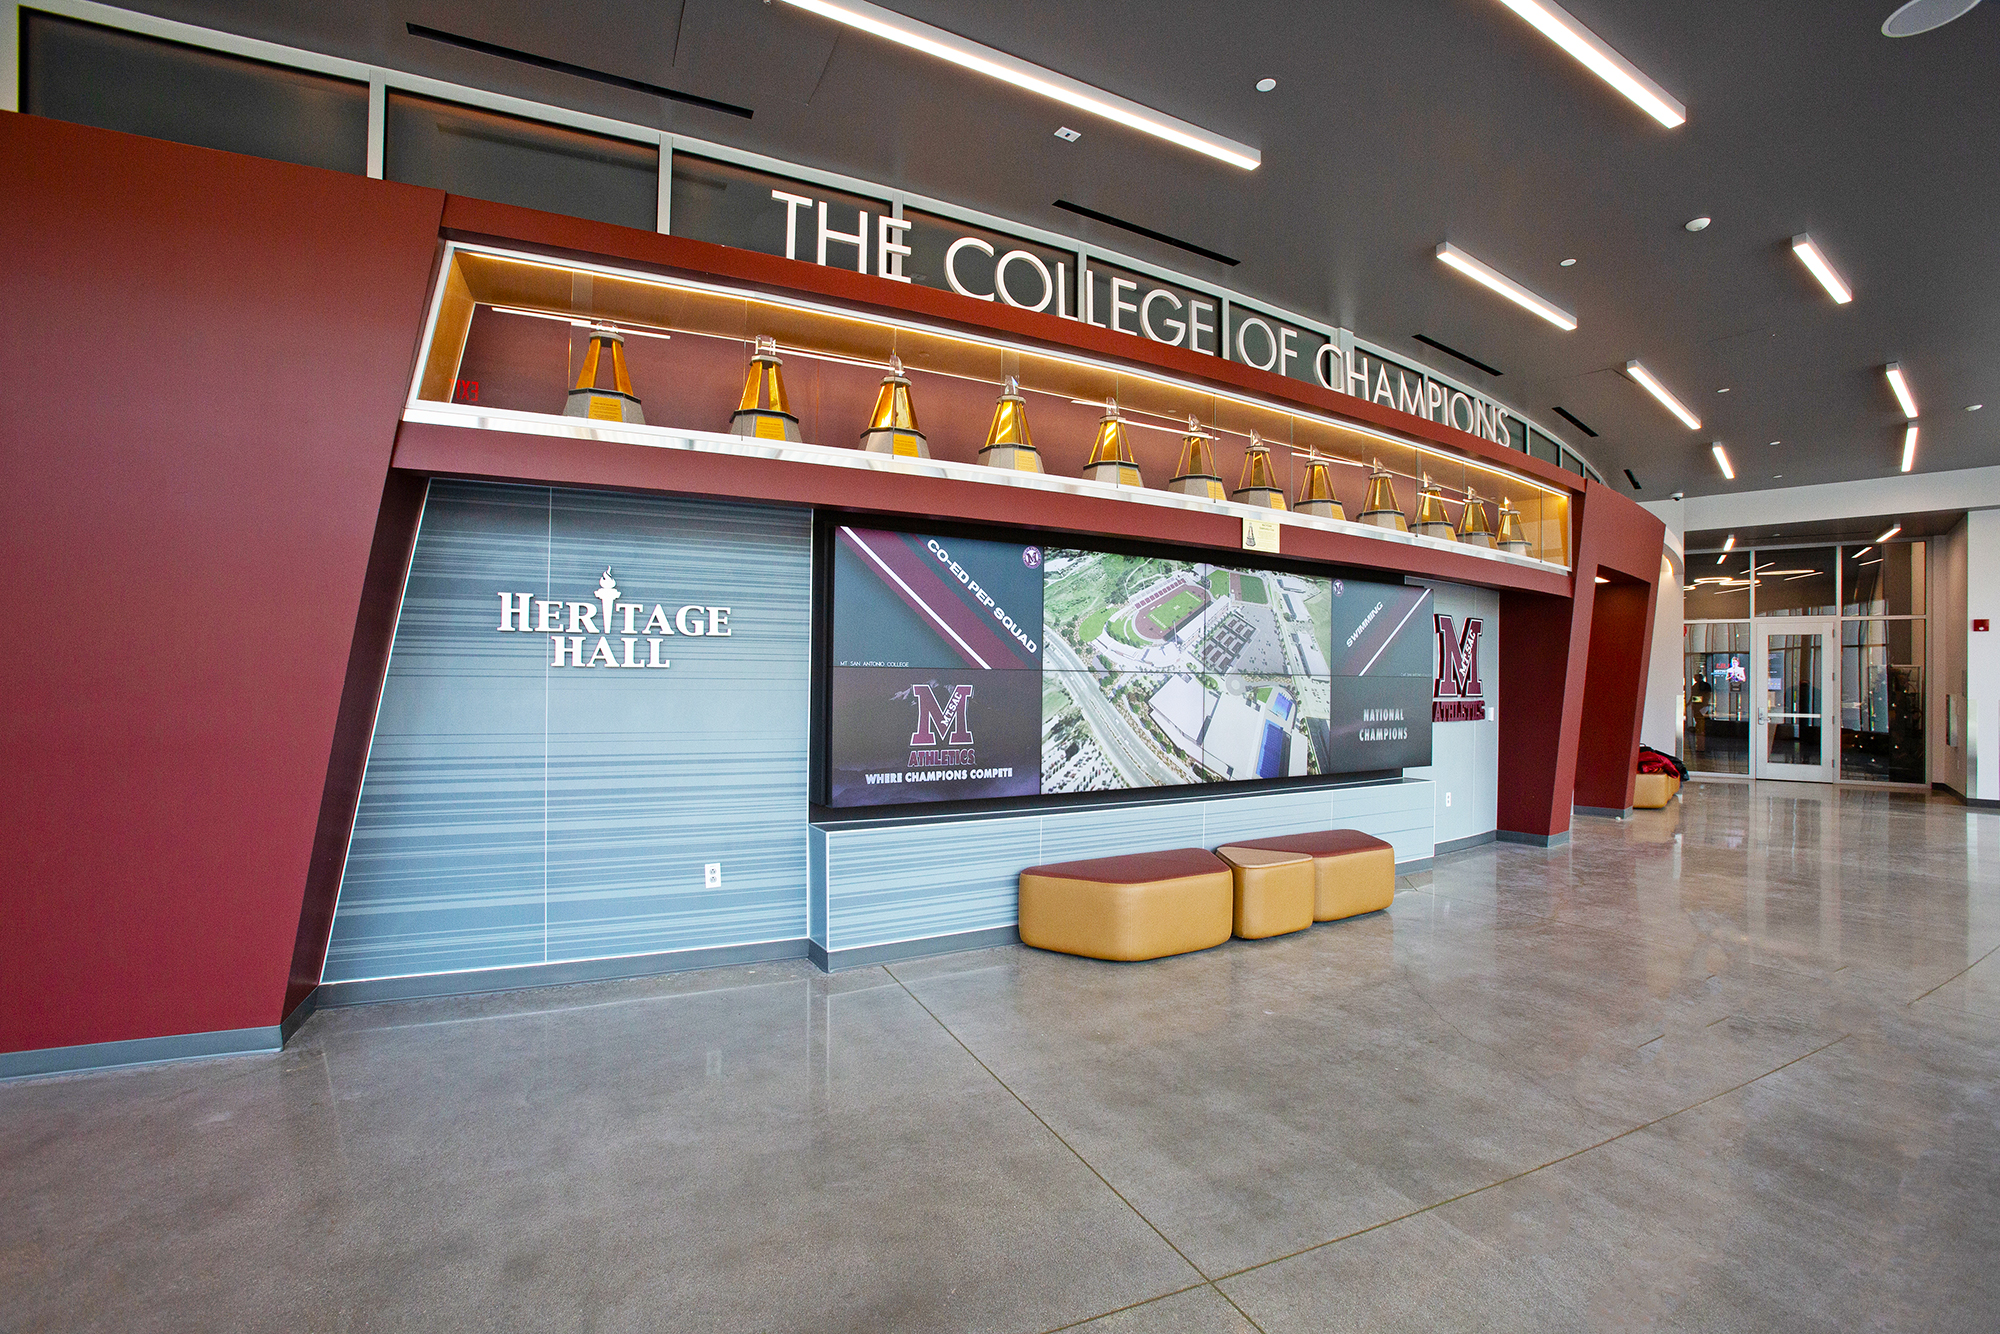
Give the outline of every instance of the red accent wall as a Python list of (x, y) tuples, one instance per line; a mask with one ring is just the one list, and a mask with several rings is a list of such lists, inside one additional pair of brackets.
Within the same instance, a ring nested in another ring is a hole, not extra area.
[(17, 609), (34, 623), (0, 659), (0, 848), (6, 925), (0, 931), (0, 1051), (278, 1024), (369, 557), (436, 250), (443, 194), (11, 114), (0, 116), (0, 347), (0, 450), (9, 483), (0, 493), (0, 545)]
[(1573, 798), (1578, 806), (1614, 811), (1630, 809), (1633, 794), (1651, 635), (1654, 586), (1618, 579), (1596, 587), (1589, 636), (1588, 664), (1583, 691)]
[[(817, 266), (343, 175), (8, 114), (0, 116), (0, 254), (0, 418), (9, 485), (0, 496), (0, 542), (20, 605), (36, 608), (37, 628), (0, 659), (0, 864), (6, 867), (0, 947), (0, 1051), (276, 1025), (318, 977), (424, 477), (438, 473), (777, 499), (1236, 548), (1236, 519), (942, 481), (400, 423), (441, 234), (461, 234), (763, 284), (1084, 349), (1343, 414), (1574, 487), (1574, 476), (1446, 427), (1277, 376), (1038, 314)], [(1415, 547), (1397, 570), (1502, 587), (1501, 828), (1542, 834), (1566, 830), (1573, 786), (1608, 792), (1621, 765), (1628, 801), (1662, 525), (1620, 495), (1594, 483), (1571, 502), (1575, 580)], [(1384, 567), (1381, 543), (1287, 528), (1287, 555)], [(1600, 568), (1622, 583), (1611, 597), (1591, 582)]]
[(1573, 505), (1574, 594), (1570, 599), (1550, 598), (1523, 591), (1502, 593), (1499, 830), (1541, 838), (1569, 831), (1572, 804), (1619, 810), (1630, 805), (1642, 716), (1664, 523), (1613, 489), (1592, 481)]

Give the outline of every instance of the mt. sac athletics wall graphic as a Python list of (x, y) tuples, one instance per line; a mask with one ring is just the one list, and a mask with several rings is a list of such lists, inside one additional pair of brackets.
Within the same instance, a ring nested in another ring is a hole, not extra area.
[(1485, 624), (1478, 618), (1467, 618), (1462, 634), (1455, 631), (1454, 617), (1437, 613), (1433, 618), (1438, 650), (1438, 669), (1433, 689), (1432, 719), (1438, 723), (1483, 721), (1487, 715), (1479, 664), (1479, 645)]

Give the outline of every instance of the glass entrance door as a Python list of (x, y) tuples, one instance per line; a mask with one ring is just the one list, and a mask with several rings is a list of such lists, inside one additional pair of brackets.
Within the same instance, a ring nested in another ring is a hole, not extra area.
[(1755, 778), (1833, 782), (1839, 756), (1838, 703), (1839, 621), (1789, 618), (1754, 622), (1752, 772)]

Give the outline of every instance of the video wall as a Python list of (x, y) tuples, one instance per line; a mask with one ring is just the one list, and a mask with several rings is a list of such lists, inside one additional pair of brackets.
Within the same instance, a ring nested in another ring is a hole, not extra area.
[(840, 526), (833, 535), (828, 804), (837, 807), (1109, 791), (1391, 770), (1431, 763), (1432, 626), (1427, 588), (1088, 550)]

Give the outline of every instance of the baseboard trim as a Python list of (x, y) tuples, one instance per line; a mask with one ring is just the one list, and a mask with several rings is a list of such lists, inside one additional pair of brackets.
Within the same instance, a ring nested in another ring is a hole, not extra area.
[(334, 1008), (399, 1000), (478, 994), (644, 977), (716, 967), (808, 957), (808, 940), (800, 938), (743, 945), (712, 947), (603, 959), (570, 961), (484, 970), (320, 984), (313, 994), (315, 1008)]
[(2000, 800), (1972, 798), (1965, 795), (1943, 782), (1934, 782), (1931, 786), (1934, 791), (1947, 795), (1968, 808), (1975, 809), (2000, 809)]
[(1517, 831), (1498, 830), (1495, 838), (1500, 842), (1547, 848), (1559, 847), (1570, 843), (1572, 833), (1568, 830), (1550, 834), (1529, 833)]
[(278, 1025), (264, 1026), (0, 1053), (0, 1080), (84, 1072), (214, 1057), (274, 1053), (282, 1050), (283, 1038)]
[(317, 1010), (321, 1002), (320, 995), (320, 988), (316, 987), (308, 993), (279, 1024), (281, 1043), (288, 1044), (294, 1034)]
[(1630, 817), (1634, 808), (1629, 806), (1621, 808), (1609, 808), (1577, 805), (1573, 807), (1573, 813), (1603, 818), (1620, 819), (1626, 819)]
[(1499, 836), (1496, 830), (1440, 842), (1435, 845), (1435, 855), (1440, 856), (1495, 842)]
[(1006, 926), (920, 939), (830, 951), (816, 942), (808, 942), (808, 957), (825, 972), (833, 972), (979, 949), (991, 948), (1021, 943), (1017, 926)]

